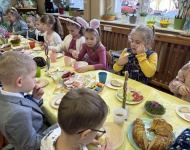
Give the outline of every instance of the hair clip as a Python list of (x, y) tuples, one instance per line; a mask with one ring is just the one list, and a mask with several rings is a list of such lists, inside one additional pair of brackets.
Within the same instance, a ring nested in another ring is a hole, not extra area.
[(60, 19), (73, 23), (80, 27), (82, 26), (78, 23), (68, 18), (57, 17)]

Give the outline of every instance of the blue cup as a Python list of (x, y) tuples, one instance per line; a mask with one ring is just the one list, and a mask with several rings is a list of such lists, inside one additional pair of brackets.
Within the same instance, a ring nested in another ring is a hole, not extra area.
[(99, 72), (98, 74), (99, 78), (99, 82), (103, 84), (105, 84), (107, 76), (107, 73), (105, 72)]

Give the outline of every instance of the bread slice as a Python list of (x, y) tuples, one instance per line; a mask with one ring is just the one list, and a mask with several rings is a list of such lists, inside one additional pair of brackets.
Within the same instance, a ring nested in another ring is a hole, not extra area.
[(179, 112), (184, 113), (190, 113), (190, 108), (188, 107), (181, 107), (179, 110)]
[(122, 87), (124, 85), (122, 83), (117, 80), (111, 80), (110, 84), (113, 86), (118, 87)]

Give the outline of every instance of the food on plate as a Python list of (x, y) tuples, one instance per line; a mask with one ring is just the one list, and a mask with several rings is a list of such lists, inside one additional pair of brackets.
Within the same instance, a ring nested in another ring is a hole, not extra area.
[(158, 102), (154, 101), (147, 101), (144, 106), (145, 110), (150, 113), (154, 115), (161, 115), (165, 114), (165, 109), (163, 105)]
[(167, 150), (167, 148), (172, 142), (173, 141), (172, 138), (173, 134), (172, 136), (173, 127), (163, 119), (159, 119), (159, 118), (154, 119), (151, 126), (148, 130), (150, 132), (154, 132), (155, 136), (150, 142), (149, 144), (148, 139), (146, 135), (145, 126), (142, 120), (138, 118), (134, 121), (134, 123), (132, 133), (133, 138), (136, 144), (143, 150), (163, 150)]
[(95, 82), (93, 83), (88, 87), (91, 89), (97, 92), (99, 92), (103, 89), (103, 85), (100, 83)]
[[(139, 93), (133, 90), (127, 90), (127, 94), (126, 92), (127, 95), (126, 100), (130, 102), (134, 101), (132, 102), (138, 102), (142, 100), (143, 100), (143, 96)], [(118, 89), (117, 93), (119, 97), (119, 98), (123, 99), (123, 89)]]
[(68, 78), (69, 77), (75, 75), (75, 73), (74, 72), (70, 72), (70, 71), (62, 75), (62, 79)]
[(61, 99), (57, 99), (55, 102), (56, 105), (60, 105), (61, 101)]
[(123, 55), (125, 56), (129, 56), (129, 53), (127, 52)]
[(190, 107), (181, 107), (179, 110), (179, 112), (184, 113), (190, 113)]
[(46, 62), (44, 58), (42, 57), (35, 57), (32, 59), (36, 62), (37, 66), (42, 67), (46, 66)]
[(118, 87), (122, 87), (123, 85), (120, 81), (116, 80), (111, 80), (110, 84), (113, 86)]

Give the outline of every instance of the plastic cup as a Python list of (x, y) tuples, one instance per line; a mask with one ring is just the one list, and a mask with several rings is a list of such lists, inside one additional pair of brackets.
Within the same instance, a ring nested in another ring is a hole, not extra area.
[(65, 56), (64, 59), (65, 66), (68, 67), (71, 65), (71, 57)]
[(41, 77), (41, 69), (42, 68), (38, 67), (37, 66), (36, 73), (35, 77), (37, 78)]
[(57, 57), (56, 53), (51, 53), (50, 55), (50, 59), (52, 63), (56, 62)]
[(79, 68), (78, 63), (77, 64), (75, 61), (74, 66), (75, 71)]
[(127, 114), (127, 110), (124, 109), (120, 107), (118, 107), (113, 110), (113, 114), (114, 122), (117, 124), (122, 125), (123, 124), (125, 119), (126, 119)]
[(105, 84), (107, 77), (107, 73), (105, 72), (99, 72), (98, 74), (99, 78), (99, 82), (103, 84)]
[(32, 41), (30, 42), (29, 43), (30, 47), (32, 50), (35, 46), (35, 42), (33, 41)]

